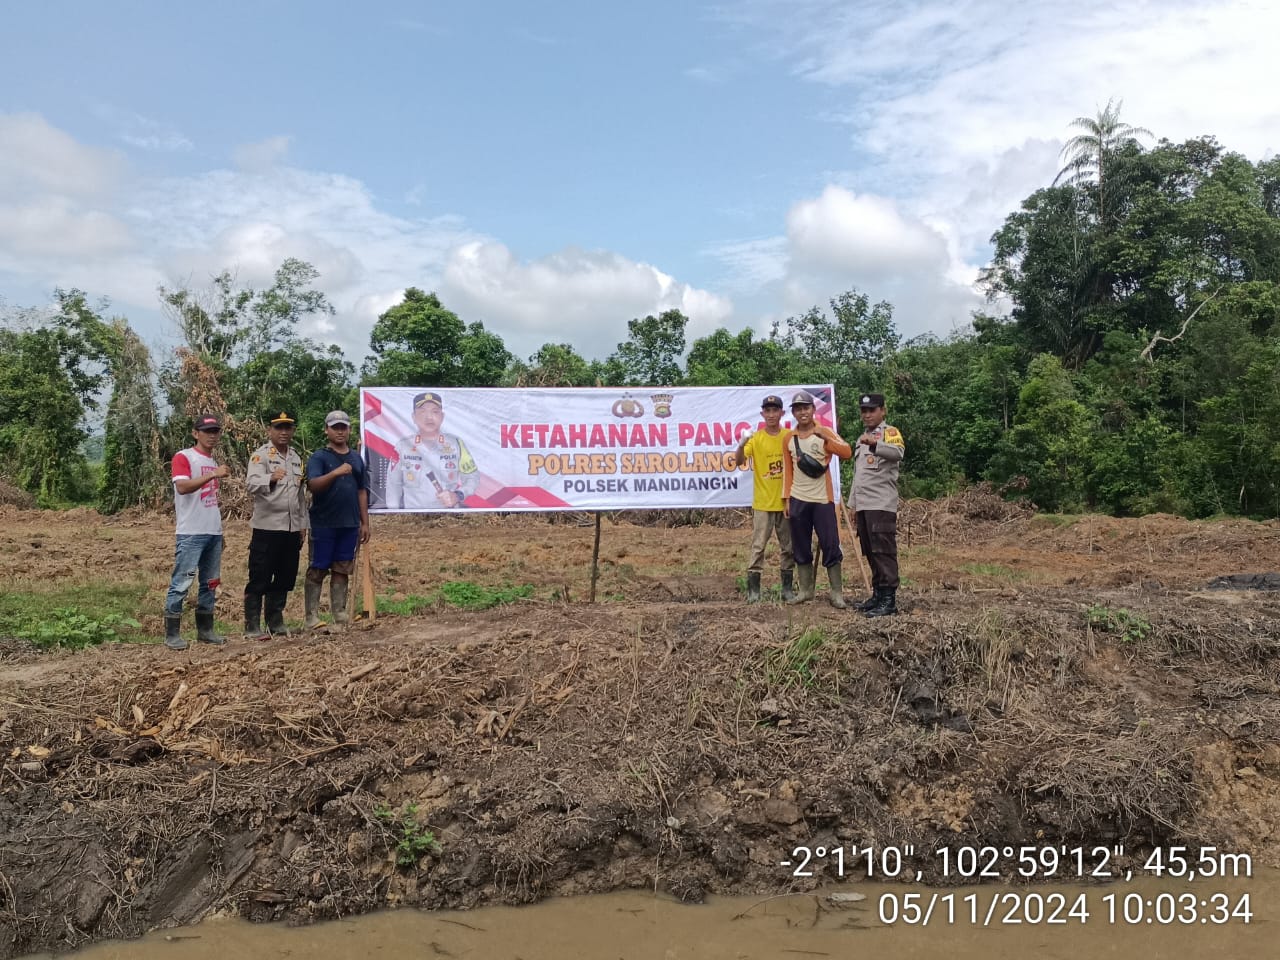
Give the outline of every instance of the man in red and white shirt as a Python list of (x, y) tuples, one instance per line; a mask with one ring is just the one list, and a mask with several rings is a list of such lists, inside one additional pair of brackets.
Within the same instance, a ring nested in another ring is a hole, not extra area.
[(194, 445), (175, 454), (171, 464), (176, 518), (175, 564), (165, 605), (166, 647), (177, 650), (187, 649), (180, 631), (183, 604), (193, 582), (200, 581), (196, 610), (197, 640), (220, 645), (226, 641), (214, 632), (214, 610), (223, 544), (222, 525), (218, 496), (220, 480), (228, 475), (228, 468), (213, 459), (213, 451), (220, 439), (221, 425), (217, 417), (207, 415), (196, 418), (193, 424)]

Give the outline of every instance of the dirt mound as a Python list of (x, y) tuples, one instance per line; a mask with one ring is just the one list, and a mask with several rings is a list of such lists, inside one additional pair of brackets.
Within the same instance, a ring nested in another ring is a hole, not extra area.
[[(809, 888), (830, 877), (796, 878), (780, 864), (796, 845), (913, 844), (921, 853), (911, 865), (937, 880), (937, 846), (1124, 845), (1130, 859), (1157, 845), (1212, 846), (1280, 864), (1280, 594), (1201, 589), (1231, 556), (1250, 554), (1255, 567), (1280, 568), (1274, 526), (1081, 520), (977, 519), (989, 533), (903, 549), (902, 616), (874, 622), (818, 604), (742, 606), (735, 587), (748, 548), (743, 530), (604, 525), (598, 605), (585, 604), (593, 530), (531, 517), (438, 522), (409, 517), (374, 523), (378, 591), (391, 598), (425, 594), (444, 578), (533, 585), (527, 600), (472, 614), (435, 602), (420, 620), (384, 616), (341, 635), (170, 652), (157, 645), (113, 645), (75, 654), (43, 654), (11, 641), (0, 646), (0, 940), (0, 957), (140, 932), (226, 910), (257, 919), (316, 920), (400, 903), (434, 908), (655, 885), (680, 897)], [(81, 517), (75, 524), (18, 512), (0, 534), (0, 577), (20, 591), (146, 580), (145, 608), (157, 610), (166, 585), (173, 530), (166, 519)], [(222, 618), (235, 617), (247, 530), (229, 524)]]
[(12, 506), (22, 509), (32, 509), (35, 505), (35, 498), (5, 478), (0, 477), (0, 506)]

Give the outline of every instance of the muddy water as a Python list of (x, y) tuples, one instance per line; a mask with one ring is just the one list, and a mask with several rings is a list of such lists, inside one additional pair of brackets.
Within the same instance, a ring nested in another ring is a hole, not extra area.
[[(1197, 958), (1270, 960), (1280, 956), (1280, 871), (1264, 871), (1251, 879), (1181, 884), (1144, 879), (1117, 886), (966, 887), (957, 889), (859, 884), (813, 894), (713, 899), (702, 905), (683, 905), (655, 895), (632, 892), (555, 900), (528, 907), (494, 907), (455, 913), (401, 910), (301, 928), (214, 919), (194, 927), (161, 931), (135, 942), (99, 944), (72, 955), (79, 960), (267, 960), (304, 957), (344, 960), (375, 958), (471, 958), (486, 960), (773, 960), (780, 958), (889, 956), (897, 960), (945, 956), (950, 960), (1110, 957), (1152, 960)], [(930, 906), (933, 911), (927, 924), (906, 921)], [(1253, 911), (1251, 919), (1229, 915), (1244, 903)], [(920, 895), (918, 902), (903, 899), (907, 893)]]

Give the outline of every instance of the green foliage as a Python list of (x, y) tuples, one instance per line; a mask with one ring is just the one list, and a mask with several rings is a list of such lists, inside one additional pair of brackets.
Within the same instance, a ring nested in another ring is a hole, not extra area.
[(488, 587), (469, 581), (447, 581), (439, 589), (425, 596), (415, 594), (396, 600), (383, 596), (377, 597), (377, 613), (401, 616), (415, 616), (441, 604), (446, 604), (468, 610), (482, 610), (532, 597), (535, 591), (533, 584), (507, 585), (500, 587)]
[(26, 640), (38, 646), (77, 649), (135, 636), (142, 625), (133, 617), (146, 591), (145, 585), (106, 585), (89, 582), (73, 588), (55, 591), (7, 592), (0, 594), (0, 635)]
[(1073, 382), (1056, 357), (1045, 353), (1032, 361), (1019, 396), (1013, 427), (1001, 437), (987, 475), (994, 483), (1012, 486), (1042, 509), (1053, 510), (1069, 509), (1083, 502), (1087, 444), (1093, 431), (1093, 423), (1087, 409), (1078, 400)]
[(603, 372), (609, 385), (630, 386), (641, 385), (658, 386), (679, 384), (681, 380), (680, 359), (686, 347), (685, 330), (688, 320), (679, 310), (671, 309), (656, 317), (652, 315), (628, 321), (628, 339), (618, 345), (616, 352), (606, 362)]
[(1086, 623), (1090, 628), (1116, 636), (1121, 644), (1136, 644), (1151, 635), (1152, 626), (1148, 620), (1126, 609), (1113, 610), (1107, 607), (1095, 604), (1088, 608), (1085, 614)]
[(81, 447), (87, 436), (84, 426), (85, 412), (97, 408), (97, 393), (104, 383), (102, 337), (103, 324), (88, 306), (83, 293), (58, 291), (59, 311), (48, 317), (32, 311), (0, 331), (0, 470), (45, 505), (76, 501), (88, 494), (85, 460)]
[(451, 605), (472, 610), (481, 610), (513, 602), (533, 596), (535, 587), (530, 584), (492, 588), (482, 586), (469, 581), (451, 581), (443, 584), (439, 590), (439, 594), (444, 601)]
[(383, 313), (375, 324), (370, 339), (372, 354), (365, 362), (363, 381), (365, 385), (418, 386), (495, 386), (501, 383), (512, 359), (500, 337), (487, 331), (477, 322), (467, 325), (454, 313), (443, 306), (437, 295), (411, 287), (406, 290), (402, 302)]
[(711, 334), (694, 342), (687, 357), (685, 383), (698, 386), (708, 386), (780, 383), (790, 379), (789, 372), (798, 363), (794, 353), (776, 339), (756, 340), (751, 329), (744, 329), (736, 335), (721, 327)]
[(163, 488), (165, 480), (160, 456), (160, 423), (155, 401), (150, 354), (146, 346), (124, 319), (116, 319), (107, 329), (108, 356), (113, 387), (106, 414), (102, 472), (97, 489), (99, 509), (108, 514), (156, 499)]
[(433, 832), (423, 823), (418, 820), (418, 805), (408, 802), (398, 814), (383, 803), (374, 808), (374, 816), (388, 827), (395, 842), (396, 864), (402, 867), (415, 867), (424, 854), (439, 854), (442, 849)]
[(785, 689), (794, 686), (811, 687), (816, 681), (821, 648), (827, 643), (829, 638), (823, 628), (812, 625), (782, 647), (771, 650), (765, 660), (765, 674), (770, 686)]
[(598, 362), (589, 362), (582, 358), (570, 344), (543, 344), (527, 363), (514, 362), (508, 371), (507, 379), (513, 386), (528, 387), (578, 387), (595, 386), (602, 376), (603, 365)]
[(415, 616), (435, 606), (436, 598), (432, 596), (424, 596), (413, 594), (397, 600), (384, 596), (377, 596), (376, 607), (378, 615), (385, 614), (408, 617)]

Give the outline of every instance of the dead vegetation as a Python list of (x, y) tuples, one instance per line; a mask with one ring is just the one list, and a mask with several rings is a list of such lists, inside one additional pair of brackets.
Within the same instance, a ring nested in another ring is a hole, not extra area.
[[(682, 897), (812, 887), (779, 865), (795, 845), (870, 842), (934, 846), (1123, 843), (1132, 856), (1158, 843), (1210, 844), (1280, 863), (1280, 595), (1198, 589), (1216, 574), (1280, 566), (1275, 525), (988, 516), (973, 503), (911, 517), (933, 529), (904, 554), (904, 615), (867, 622), (823, 605), (742, 607), (732, 585), (747, 548), (742, 530), (715, 527), (700, 532), (617, 523), (605, 536), (602, 604), (582, 605), (590, 530), (528, 518), (378, 522), (375, 543), (380, 589), (402, 596), (464, 569), (477, 579), (535, 583), (534, 598), (478, 614), (435, 608), (427, 619), (382, 618), (343, 635), (172, 653), (139, 644), (48, 656), (9, 642), (0, 648), (0, 956), (137, 932), (227, 908), (253, 918), (301, 921), (402, 904), (438, 907), (655, 885)], [(41, 538), (14, 512), (0, 575), (14, 575), (26, 542), (49, 554), (109, 534), (109, 549), (149, 556), (169, 543), (164, 520), (40, 521)], [(224, 578), (243, 560), (229, 551)]]

